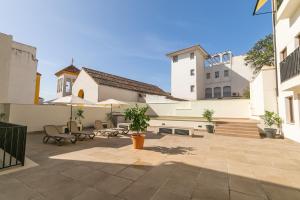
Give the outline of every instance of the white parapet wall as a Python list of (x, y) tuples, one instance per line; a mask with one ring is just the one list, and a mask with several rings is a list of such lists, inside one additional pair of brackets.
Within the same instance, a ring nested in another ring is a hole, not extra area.
[(160, 116), (170, 116), (191, 117), (202, 117), (202, 114), (206, 108), (207, 109), (214, 110), (214, 117), (219, 118), (250, 118), (251, 114), (250, 109), (250, 99), (223, 99), (221, 100), (207, 100), (189, 101), (173, 103), (164, 104), (160, 103), (150, 103), (148, 104), (151, 110), (155, 115)]
[[(9, 122), (12, 123), (28, 126), (27, 127), (28, 132), (39, 131), (43, 130), (43, 125), (65, 125), (69, 119), (70, 115), (70, 106), (50, 105), (30, 105), (14, 104), (10, 104), (9, 113)], [(80, 107), (80, 108), (84, 110), (84, 118), (82, 122), (84, 126), (92, 126), (95, 120), (99, 120), (106, 121), (106, 113), (110, 111), (104, 108), (94, 107)], [(73, 111), (76, 111), (79, 107), (73, 107)]]

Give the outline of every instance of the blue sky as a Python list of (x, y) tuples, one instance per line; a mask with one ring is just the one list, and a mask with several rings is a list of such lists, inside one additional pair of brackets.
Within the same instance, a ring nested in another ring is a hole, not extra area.
[[(55, 72), (69, 65), (73, 56), (77, 67), (85, 66), (106, 72), (157, 85), (167, 91), (170, 91), (170, 63), (165, 53), (195, 44), (200, 44), (210, 53), (219, 52), (225, 50), (232, 50), (235, 55), (244, 54), (251, 48), (256, 41), (272, 31), (270, 14), (252, 17), (252, 13), (256, 0), (195, 0), (183, 1), (175, 0), (171, 1), (165, 0), (86, 0), (82, 1), (68, 0), (0, 0), (0, 32), (13, 35), (15, 40), (37, 47), (38, 71), (42, 73), (41, 96), (47, 99), (55, 98), (56, 82)], [(269, 5), (264, 9), (269, 9)]]

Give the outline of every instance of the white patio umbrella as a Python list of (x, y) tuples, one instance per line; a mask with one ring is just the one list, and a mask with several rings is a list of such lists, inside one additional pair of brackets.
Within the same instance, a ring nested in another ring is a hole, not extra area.
[(111, 117), (112, 115), (112, 111), (113, 107), (117, 107), (129, 105), (128, 103), (120, 101), (113, 99), (109, 99), (102, 101), (95, 104), (103, 107), (110, 107), (111, 113)]
[(71, 95), (69, 96), (67, 96), (56, 99), (52, 101), (51, 102), (51, 103), (58, 104), (62, 104), (69, 105), (71, 106), (70, 115), (70, 121), (72, 121), (72, 109), (73, 105), (91, 105), (95, 104), (91, 102), (83, 99), (77, 96)]

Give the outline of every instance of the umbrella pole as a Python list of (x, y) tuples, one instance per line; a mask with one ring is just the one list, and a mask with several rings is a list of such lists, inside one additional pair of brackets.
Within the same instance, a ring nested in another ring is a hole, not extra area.
[(111, 105), (111, 128), (113, 124), (112, 121), (112, 103)]
[(72, 103), (71, 105), (71, 109), (70, 112), (71, 110), (70, 115), (70, 124), (69, 122), (70, 125), (69, 130), (70, 128), (69, 132), (71, 132), (71, 128), (72, 114)]

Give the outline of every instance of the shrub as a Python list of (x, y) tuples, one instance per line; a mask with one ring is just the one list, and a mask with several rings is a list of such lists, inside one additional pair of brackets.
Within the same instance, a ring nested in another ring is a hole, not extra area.
[(212, 119), (214, 112), (215, 111), (207, 109), (205, 110), (204, 111), (202, 115), (204, 119), (205, 118), (208, 122), (212, 122)]

